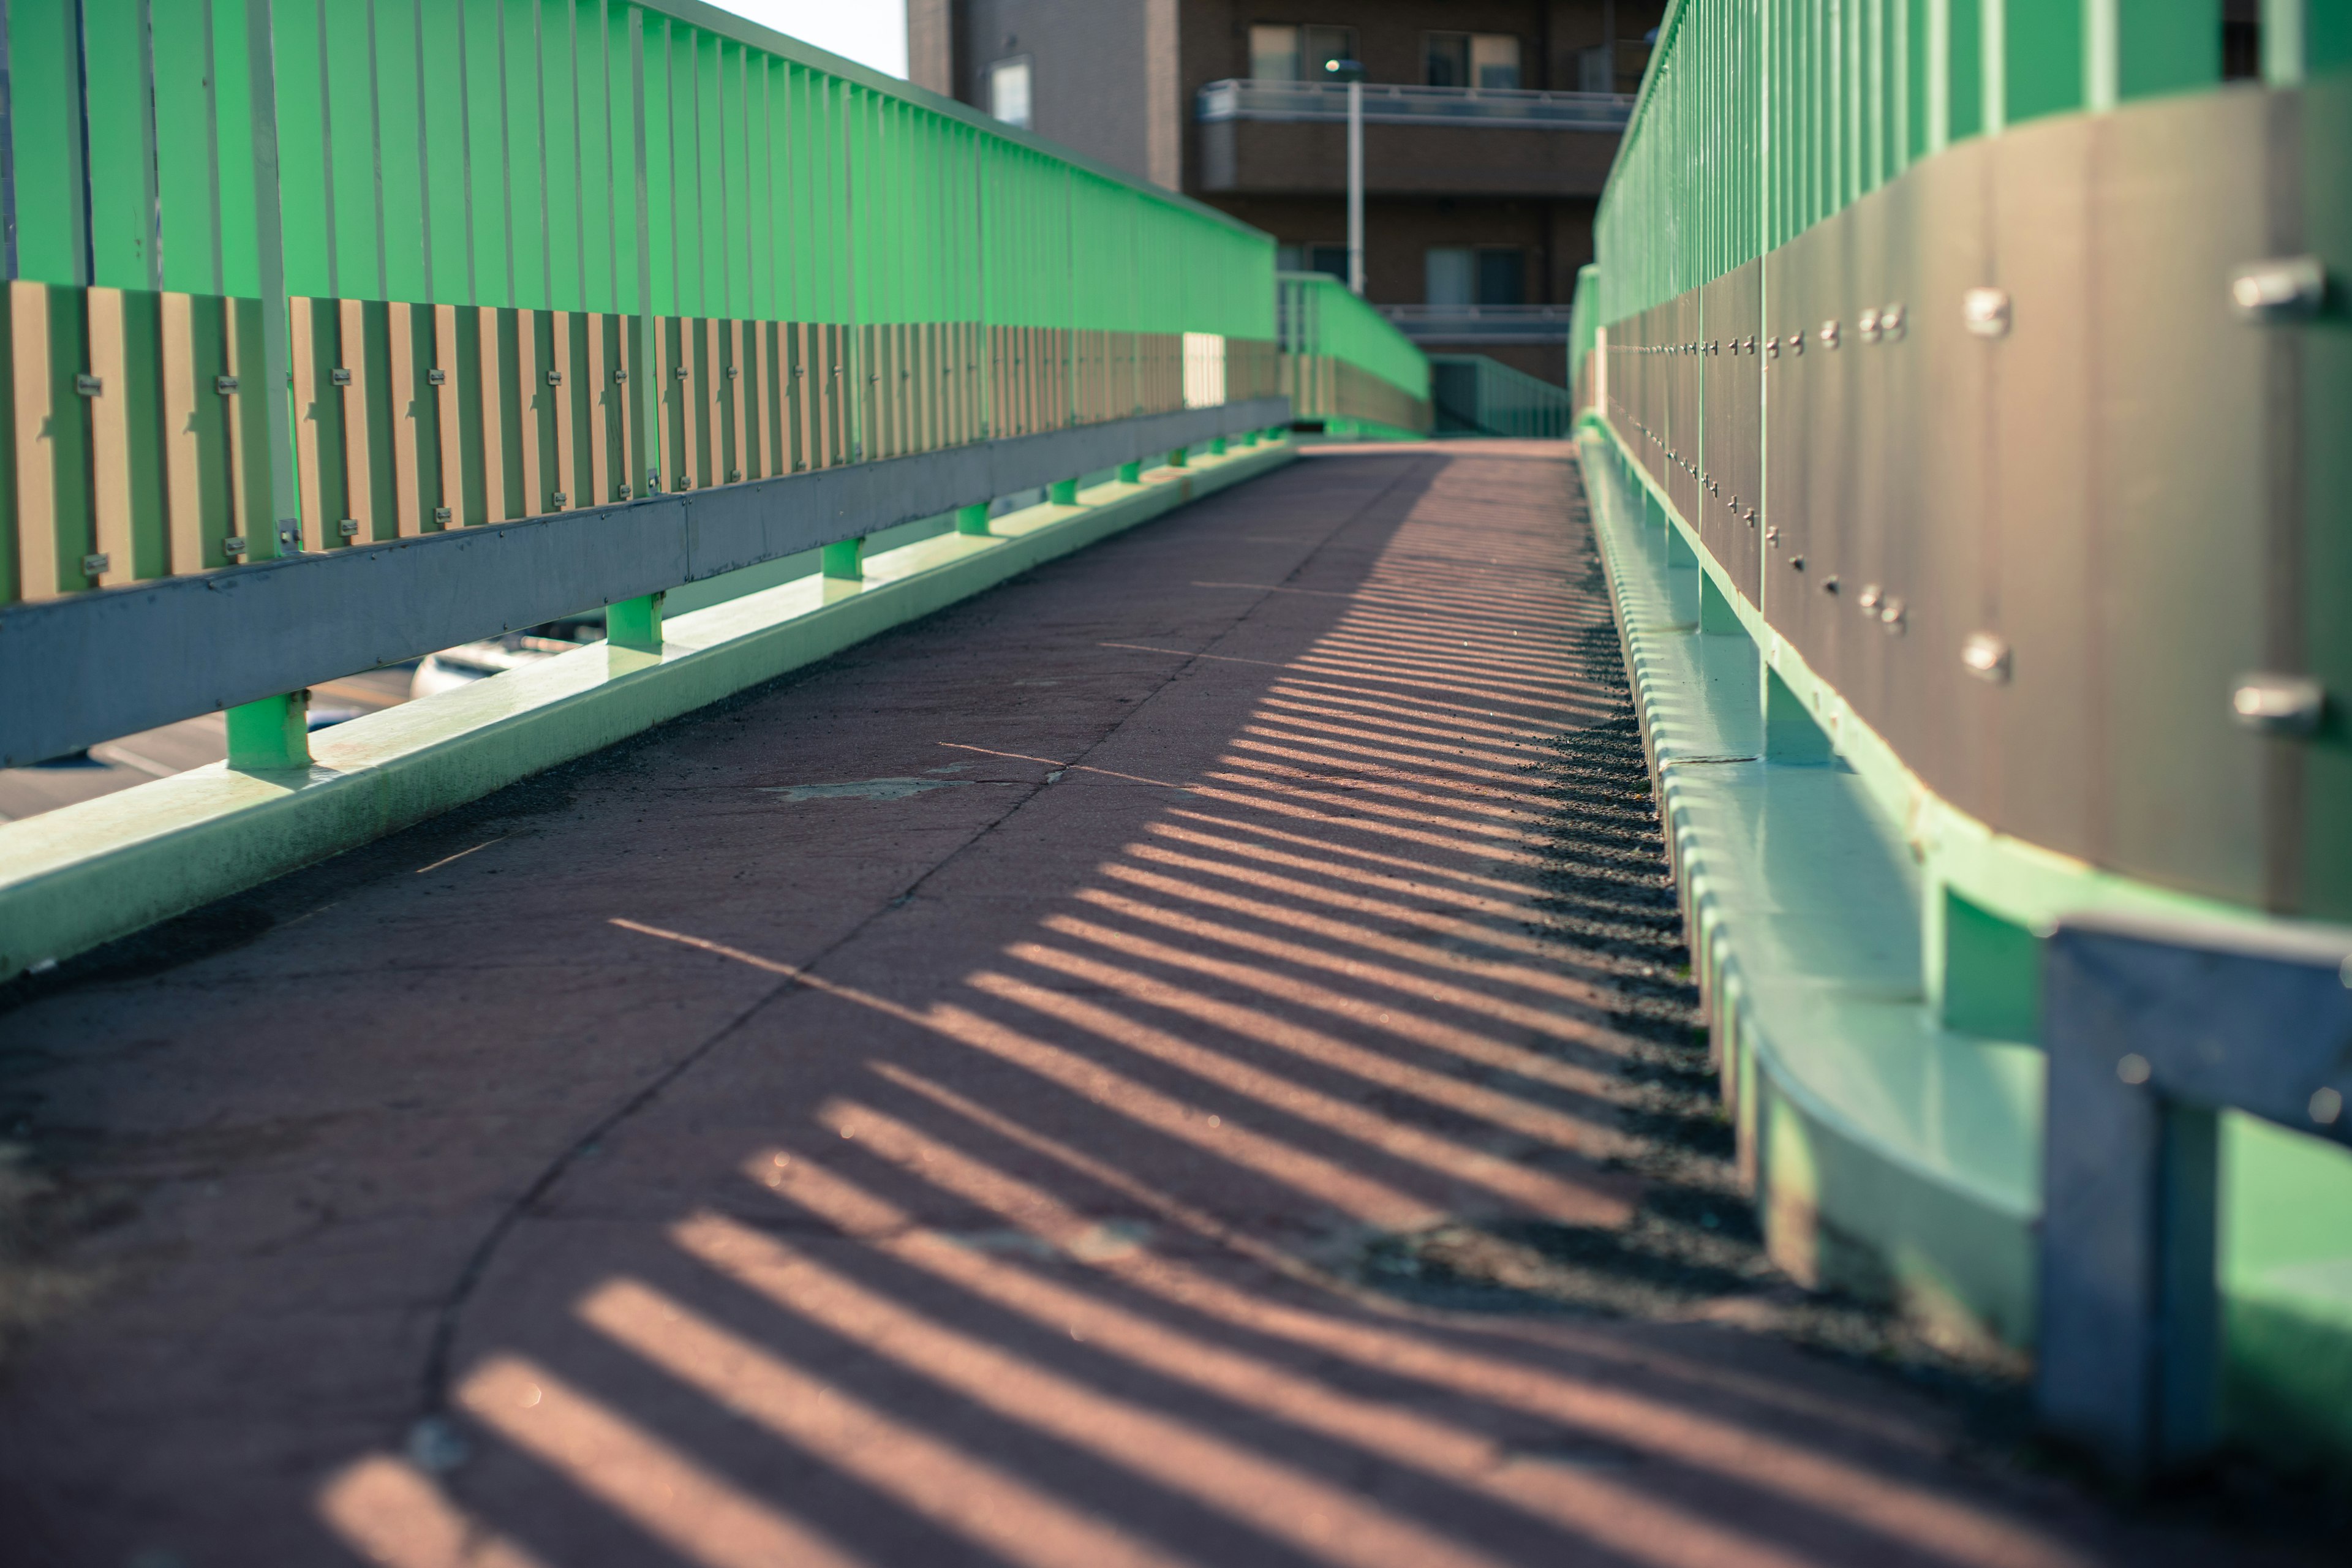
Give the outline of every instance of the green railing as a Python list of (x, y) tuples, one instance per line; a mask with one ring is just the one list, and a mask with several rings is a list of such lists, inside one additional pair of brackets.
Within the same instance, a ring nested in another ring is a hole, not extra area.
[(1430, 354), (1435, 434), (1558, 439), (1572, 434), (1577, 405), (1570, 390), (1503, 364), (1485, 354)]
[(1328, 432), (1413, 437), (1427, 434), (1431, 426), (1429, 360), (1417, 346), (1385, 318), (1336, 279), (1323, 273), (1280, 274), (1278, 325), (1284, 388), (1297, 419), (1321, 422)]
[(1217, 340), (1216, 402), (1274, 393), (1272, 250), (1267, 237), (1196, 205), (1056, 152), (974, 113), (699, 5), (225, 0), (21, 0), (8, 8), (12, 416), (0, 423), (0, 603), (408, 537), (1187, 406), (1185, 336)]
[[(2042, 962), (2053, 924), (2102, 912), (2206, 921), (2251, 944), (2305, 942), (2310, 922), (2352, 920), (2352, 508), (2338, 433), (2351, 424), (2352, 8), (2276, 0), (2227, 28), (2221, 3), (2042, 5), (2031, 0), (1685, 0), (1672, 7), (1596, 221), (1597, 279), (1580, 287), (1574, 336), (1596, 512), (1643, 706), (1726, 1082), (1776, 1256), (1803, 1277), (1892, 1297), (1954, 1337), (2032, 1344), (2043, 1144), (2070, 1131), (2042, 1121)], [(2247, 1437), (2352, 1450), (2352, 1164), (2334, 1099), (2284, 1126), (2221, 1110), (2218, 1155), (2198, 1168), (2221, 1216), (2227, 1425)]]

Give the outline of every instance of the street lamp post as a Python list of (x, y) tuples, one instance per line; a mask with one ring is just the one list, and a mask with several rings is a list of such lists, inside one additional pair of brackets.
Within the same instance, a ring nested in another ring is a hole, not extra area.
[(1364, 170), (1362, 128), (1362, 89), (1365, 72), (1360, 61), (1333, 59), (1326, 62), (1326, 71), (1347, 82), (1349, 109), (1347, 147), (1348, 287), (1360, 298), (1365, 293), (1363, 201), (1364, 197)]

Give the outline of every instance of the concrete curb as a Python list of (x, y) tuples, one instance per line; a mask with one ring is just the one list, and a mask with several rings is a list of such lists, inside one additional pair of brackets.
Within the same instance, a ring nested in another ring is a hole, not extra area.
[(1105, 484), (1083, 493), (1076, 506), (1037, 506), (994, 520), (991, 536), (946, 534), (869, 557), (863, 584), (807, 577), (668, 620), (660, 654), (596, 645), (318, 732), (308, 771), (240, 773), (217, 763), (0, 827), (0, 980), (37, 969), (374, 839), (806, 665), (981, 592), (1022, 573), (1296, 459), (1297, 446), (1284, 439), (1150, 472), (1139, 484)]

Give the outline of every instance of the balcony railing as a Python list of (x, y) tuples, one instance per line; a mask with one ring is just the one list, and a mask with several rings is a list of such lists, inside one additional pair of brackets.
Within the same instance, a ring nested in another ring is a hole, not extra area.
[(1564, 342), (1571, 322), (1572, 306), (1547, 304), (1492, 305), (1406, 305), (1378, 306), (1380, 313), (1414, 342)]
[[(1377, 84), (1363, 86), (1363, 117), (1368, 123), (1467, 125), (1606, 132), (1621, 131), (1628, 121), (1634, 100), (1630, 96), (1601, 93)], [(1296, 121), (1340, 121), (1348, 116), (1348, 89), (1345, 83), (1233, 79), (1210, 83), (1199, 91), (1197, 118), (1203, 122), (1231, 120)]]

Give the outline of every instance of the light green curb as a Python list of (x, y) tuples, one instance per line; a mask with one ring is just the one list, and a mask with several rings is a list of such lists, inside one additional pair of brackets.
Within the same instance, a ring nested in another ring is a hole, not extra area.
[[(1801, 1280), (1897, 1304), (1949, 1342), (2029, 1348), (2035, 1321), (2035, 1227), (2041, 1210), (2043, 1075), (2038, 1047), (1940, 1024), (1937, 887), (1958, 886), (2005, 913), (2034, 921), (2078, 910), (2165, 906), (2186, 901), (1994, 833), (1935, 798), (1738, 596), (1603, 432), (1588, 426), (1580, 441), (1591, 510), (1724, 1087), (1772, 1256)], [(2334, 1146), (2236, 1114), (2223, 1117), (2224, 1427), (2299, 1461), (2318, 1451), (2352, 1458), (2352, 1156)], [(1759, 683), (1767, 664), (1835, 738), (1837, 755), (1823, 766), (1768, 763)], [(1710, 621), (1702, 572), (1728, 619)]]
[(594, 644), (450, 691), (337, 725), (312, 736), (313, 766), (282, 773), (235, 772), (219, 763), (0, 826), (0, 981), (48, 964), (370, 841), (926, 616), (1041, 564), (1296, 459), (1297, 445), (1284, 439), (1084, 490), (1076, 505), (1040, 505), (992, 520), (988, 535), (946, 533), (866, 558), (863, 583), (809, 576), (667, 620), (659, 654)]

